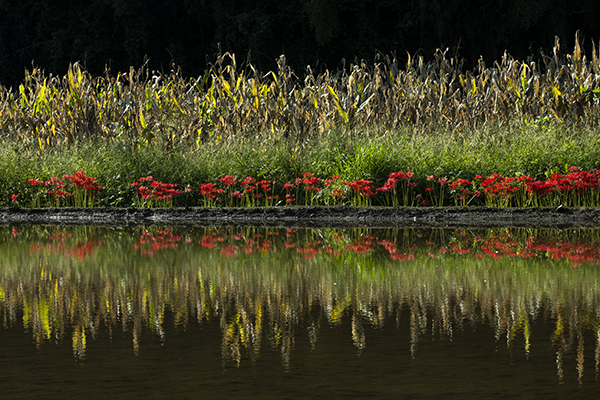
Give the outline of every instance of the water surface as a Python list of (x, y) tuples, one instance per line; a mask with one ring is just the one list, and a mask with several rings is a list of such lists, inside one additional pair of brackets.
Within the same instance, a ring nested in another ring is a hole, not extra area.
[(25, 227), (0, 227), (0, 308), (4, 329), (0, 330), (0, 368), (4, 371), (0, 388), (5, 398), (72, 398), (91, 397), (134, 398), (260, 397), (265, 398), (339, 397), (416, 398), (529, 398), (588, 397), (597, 393), (600, 368), (600, 323), (599, 294), (600, 232), (592, 230), (442, 230), (420, 229), (392, 230), (305, 230), (246, 228), (165, 228)]

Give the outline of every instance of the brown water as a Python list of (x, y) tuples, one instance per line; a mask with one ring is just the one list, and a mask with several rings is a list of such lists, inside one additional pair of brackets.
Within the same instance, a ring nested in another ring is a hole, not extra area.
[[(410, 336), (406, 326), (378, 329), (366, 328), (367, 344), (360, 355), (350, 339), (350, 323), (332, 329), (326, 326), (319, 331), (319, 344), (312, 350), (306, 329), (298, 329), (288, 369), (283, 367), (280, 352), (268, 349), (263, 350), (257, 360), (243, 359), (239, 366), (222, 364), (221, 333), (217, 326), (191, 326), (184, 332), (167, 329), (164, 343), (149, 332), (143, 335), (138, 356), (133, 355), (130, 335), (121, 332), (111, 337), (105, 332), (89, 343), (84, 361), (74, 359), (69, 342), (58, 345), (46, 345), (36, 350), (30, 335), (18, 329), (4, 330), (1, 337), (2, 398), (223, 398), (227, 397), (292, 398), (320, 397), (349, 398), (362, 397), (399, 398), (559, 398), (597, 394), (598, 385), (593, 368), (594, 350), (583, 353), (587, 363), (592, 365), (579, 382), (575, 351), (563, 355), (564, 375), (562, 381), (557, 377), (556, 350), (550, 346), (533, 346), (528, 359), (521, 349), (508, 349), (505, 341), (495, 342), (491, 330), (484, 328), (464, 331), (450, 338), (428, 336), (420, 339), (418, 354), (413, 358), (410, 352)], [(533, 341), (545, 341), (553, 332), (542, 325), (534, 327)], [(585, 341), (594, 344), (594, 336), (588, 336)]]
[[(186, 231), (19, 227), (5, 228), (0, 246), (0, 305), (4, 329), (0, 330), (0, 398), (323, 398), (596, 398), (599, 388), (600, 324), (597, 232), (445, 231), (275, 231), (223, 229)], [(488, 251), (492, 243), (502, 243), (501, 250)], [(566, 251), (564, 258), (552, 248)], [(587, 254), (584, 261), (573, 256)]]

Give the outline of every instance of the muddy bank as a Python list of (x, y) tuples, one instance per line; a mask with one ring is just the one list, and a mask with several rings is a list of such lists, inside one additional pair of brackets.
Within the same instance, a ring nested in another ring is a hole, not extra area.
[(338, 228), (361, 227), (480, 227), (484, 228), (500, 227), (566, 228), (571, 227), (600, 228), (600, 208), (571, 208), (567, 207), (541, 208), (527, 208), (445, 207), (439, 208), (373, 207), (332, 206), (328, 207), (280, 207), (258, 208), (177, 208), (161, 209), (85, 208), (50, 208), (38, 209), (0, 208), (0, 224), (5, 225), (31, 224), (121, 226), (126, 225), (213, 226), (217, 225), (238, 226), (325, 227)]

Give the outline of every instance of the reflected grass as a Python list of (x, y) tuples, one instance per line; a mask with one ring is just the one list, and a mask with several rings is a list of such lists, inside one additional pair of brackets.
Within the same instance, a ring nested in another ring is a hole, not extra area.
[[(189, 230), (158, 228), (110, 229), (93, 227), (61, 228), (54, 227), (4, 228), (0, 241), (0, 303), (6, 327), (20, 325), (32, 333), (39, 347), (46, 341), (71, 339), (75, 356), (83, 359), (87, 343), (98, 335), (99, 329), (122, 329), (132, 332), (134, 353), (138, 353), (141, 332), (148, 329), (164, 339), (165, 314), (172, 315), (176, 327), (183, 330), (190, 324), (218, 323), (222, 332), (223, 363), (237, 365), (247, 358), (255, 361), (264, 346), (280, 351), (284, 366), (289, 367), (297, 329), (308, 327), (312, 346), (317, 346), (321, 323), (334, 327), (350, 320), (352, 339), (359, 353), (368, 345), (364, 327), (398, 325), (400, 317), (410, 319), (410, 351), (417, 358), (419, 339), (429, 334), (451, 337), (466, 328), (491, 327), (495, 341), (503, 340), (528, 355), (531, 351), (531, 324), (540, 319), (556, 326), (550, 341), (561, 355), (579, 346), (577, 338), (590, 332), (598, 338), (600, 290), (600, 271), (594, 260), (574, 263), (568, 258), (556, 258), (548, 250), (526, 258), (516, 254), (532, 243), (575, 244), (592, 248), (598, 241), (598, 231), (474, 230), (445, 231), (416, 229), (396, 230), (302, 230), (250, 228), (212, 228)], [(477, 249), (495, 240), (503, 243), (505, 254), (495, 257)]]

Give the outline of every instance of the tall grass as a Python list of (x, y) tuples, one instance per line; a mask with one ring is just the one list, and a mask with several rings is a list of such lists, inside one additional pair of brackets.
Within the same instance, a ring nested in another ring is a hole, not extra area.
[(209, 141), (217, 142), (235, 136), (254, 137), (259, 131), (302, 140), (333, 128), (360, 129), (377, 126), (387, 130), (413, 124), (427, 127), (435, 125), (457, 130), (497, 123), (501, 125), (516, 121), (545, 126), (550, 122), (597, 125), (600, 107), (600, 58), (595, 49), (589, 59), (582, 53), (578, 40), (571, 54), (563, 52), (557, 39), (552, 56), (542, 56), (542, 66), (533, 61), (517, 61), (507, 53), (500, 60), (488, 66), (482, 59), (473, 71), (464, 70), (460, 59), (446, 56), (446, 52), (439, 50), (433, 60), (425, 61), (421, 55), (410, 59), (402, 66), (395, 57), (379, 56), (372, 65), (362, 60), (335, 71), (316, 72), (308, 66), (301, 74), (291, 70), (283, 55), (278, 61), (278, 71), (260, 72), (251, 64), (239, 65), (234, 54), (219, 55), (202, 76), (186, 80), (177, 69), (165, 74), (142, 69), (95, 78), (77, 64), (72, 65), (65, 76), (46, 75), (38, 69), (27, 72), (23, 83), (16, 90), (0, 87), (0, 130), (4, 136), (45, 152), (50, 147), (76, 143), (86, 140), (111, 142), (119, 139), (133, 144), (196, 145)]

